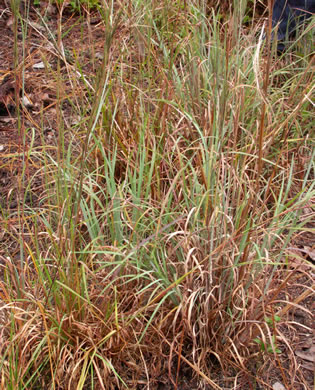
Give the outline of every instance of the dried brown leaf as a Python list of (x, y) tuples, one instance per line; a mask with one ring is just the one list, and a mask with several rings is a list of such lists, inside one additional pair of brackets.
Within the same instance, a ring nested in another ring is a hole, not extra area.
[(303, 359), (311, 362), (315, 362), (315, 345), (314, 343), (311, 347), (305, 350), (296, 350), (295, 353), (297, 356)]

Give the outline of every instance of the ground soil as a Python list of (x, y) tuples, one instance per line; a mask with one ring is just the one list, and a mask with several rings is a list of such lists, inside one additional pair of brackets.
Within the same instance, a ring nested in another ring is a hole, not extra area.
[[(46, 10), (43, 1), (40, 8), (30, 10), (28, 20), (34, 23), (33, 27), (29, 26), (25, 43), (24, 65), (22, 61), (22, 36), (20, 28), (18, 34), (19, 63), (14, 65), (14, 39), (12, 15), (5, 2), (1, 1), (0, 6), (0, 205), (7, 215), (12, 215), (12, 226), (17, 219), (18, 204), (36, 205), (40, 196), (41, 179), (34, 181), (33, 196), (23, 197), (25, 183), (20, 183), (19, 178), (23, 168), (23, 158), (31, 142), (40, 147), (47, 145), (55, 146), (58, 138), (58, 131), (56, 119), (56, 83), (46, 70), (33, 65), (47, 62), (53, 68), (57, 66), (58, 56), (49, 45), (47, 30), (41, 29), (38, 12), (43, 15)], [(270, 388), (277, 382), (282, 383), (285, 389), (311, 389), (314, 385), (313, 362), (306, 358), (315, 344), (314, 325), (312, 315), (314, 311), (314, 295), (310, 295), (286, 312), (285, 319), (278, 328), (278, 347), (282, 352), (274, 358), (262, 353), (256, 358), (261, 362), (258, 371), (266, 385), (255, 388)], [(315, 234), (302, 232), (292, 240), (287, 268), (297, 271), (287, 287), (282, 296), (293, 303), (309, 289), (312, 289), (314, 277), (314, 267), (296, 258), (299, 257), (314, 265)], [(80, 23), (68, 33), (63, 42), (70, 56), (74, 48), (81, 57), (80, 61), (83, 66), (83, 71), (88, 75), (93, 74), (100, 65), (104, 38), (104, 27), (96, 12), (91, 18), (89, 33), (93, 40), (93, 52), (88, 39), (82, 40), (82, 34), (88, 36), (87, 25)], [(0, 223), (0, 256), (18, 258), (18, 247), (16, 242), (10, 241), (10, 237), (2, 232)], [(191, 372), (183, 372), (177, 390), (201, 388), (197, 380), (191, 380)], [(173, 384), (165, 374), (152, 388), (163, 390), (175, 388)], [(64, 16), (64, 30), (76, 24), (80, 16), (69, 11)], [(52, 9), (46, 20), (49, 30), (56, 34), (56, 9)], [(222, 382), (222, 389), (234, 389), (233, 378), (223, 378), (219, 371), (213, 375)], [(66, 102), (61, 109), (66, 123), (71, 123), (75, 115)], [(32, 175), (39, 168), (30, 164), (25, 175)], [(22, 80), (24, 80), (24, 93), (30, 104), (26, 104), (22, 100)], [(251, 388), (250, 380), (244, 379), (243, 389)], [(17, 111), (22, 112), (22, 122), (17, 121)], [(66, 73), (66, 66), (61, 60), (61, 66)], [(292, 355), (297, 360), (295, 366), (292, 360)], [(2, 248), (7, 248), (1, 254)], [(96, 56), (92, 61), (91, 55)], [(315, 228), (314, 224), (308, 228)], [(138, 389), (147, 387), (143, 385)], [(69, 63), (74, 59), (69, 58)]]

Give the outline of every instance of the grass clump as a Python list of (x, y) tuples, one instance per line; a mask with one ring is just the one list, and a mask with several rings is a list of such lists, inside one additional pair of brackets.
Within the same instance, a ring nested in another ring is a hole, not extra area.
[[(31, 194), (39, 180), (40, 186), (36, 204), (22, 203), (15, 212), (2, 211), (4, 231), (16, 245), (19, 261), (15, 261), (10, 244), (3, 248), (1, 289), (2, 319), (0, 372), (7, 389), (68, 388), (140, 388), (168, 380), (176, 388), (182, 380), (196, 380), (199, 388), (222, 388), (232, 375), (238, 383), (264, 384), (260, 374), (263, 369), (261, 353), (273, 356), (281, 354), (278, 329), (288, 309), (299, 302), (286, 300), (281, 295), (289, 280), (299, 278), (288, 266), (287, 249), (295, 232), (307, 229), (312, 217), (302, 211), (311, 204), (314, 193), (311, 129), (313, 82), (312, 54), (306, 44), (301, 55), (289, 54), (291, 59), (273, 59), (262, 38), (258, 26), (246, 31), (242, 25), (247, 2), (236, 2), (228, 23), (222, 23), (221, 15), (208, 7), (206, 2), (121, 2), (100, 5), (100, 30), (104, 32), (102, 62), (96, 74), (94, 58), (85, 63), (79, 49), (73, 49), (76, 60), (70, 65), (62, 54), (63, 20), (60, 14), (56, 47), (57, 67), (46, 70), (55, 78), (57, 139), (50, 146), (33, 144), (26, 157), (33, 170), (27, 186), (19, 189)], [(290, 370), (279, 363), (283, 382), (289, 384)]]

